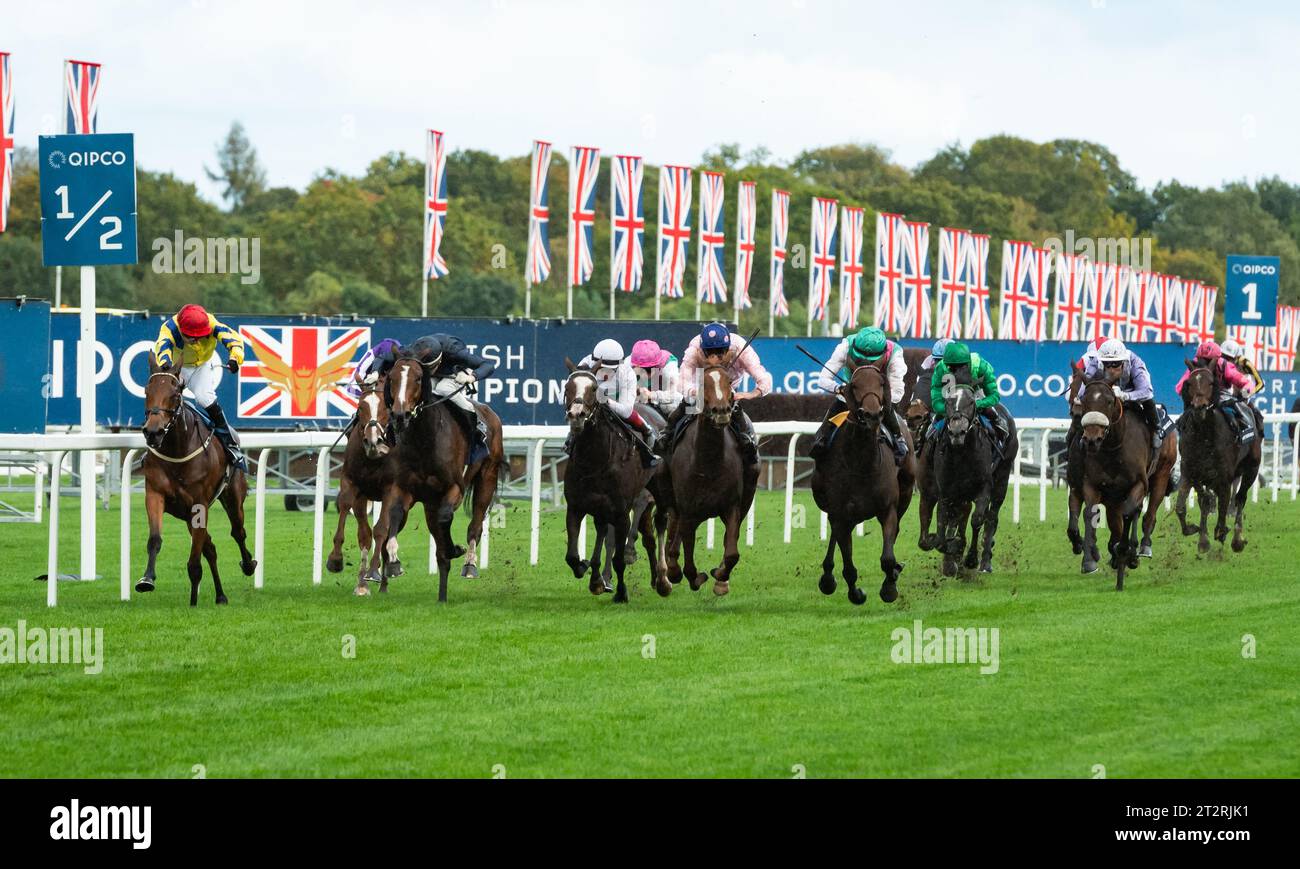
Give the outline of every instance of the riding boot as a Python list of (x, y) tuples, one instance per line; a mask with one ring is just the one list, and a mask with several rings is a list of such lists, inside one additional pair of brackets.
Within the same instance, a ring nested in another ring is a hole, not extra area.
[(901, 465), (908, 452), (906, 441), (901, 434), (901, 421), (893, 406), (888, 406), (885, 410), (881, 421), (890, 436), (897, 463)]
[(757, 440), (752, 423), (746, 413), (738, 409), (732, 416), (730, 427), (740, 442), (743, 458), (746, 465), (754, 465), (759, 462)]
[(660, 458), (653, 450), (656, 438), (654, 429), (638, 414), (634, 414), (632, 419), (628, 420), (629, 424), (641, 434), (642, 438), (634, 438), (644, 468), (653, 468), (660, 462)]
[(1163, 441), (1160, 429), (1159, 413), (1154, 399), (1147, 399), (1139, 403), (1144, 418), (1152, 433), (1152, 446), (1154, 451), (1159, 452)]
[(1003, 458), (1006, 442), (1009, 437), (1009, 430), (996, 405), (981, 411), (981, 415), (991, 423), (993, 435), (993, 456), (994, 464), (999, 463)]
[(468, 464), (473, 465), (487, 456), (489, 452), (488, 443), (488, 430), (485, 421), (475, 412), (473, 421), (474, 441), (469, 457)]
[(1239, 399), (1234, 402), (1234, 409), (1240, 421), (1240, 429), (1241, 433), (1239, 439), (1240, 443), (1247, 444), (1254, 440), (1257, 432), (1255, 413), (1255, 409), (1247, 403)]
[(815, 434), (808, 454), (810, 458), (817, 460), (824, 454), (832, 434), (837, 427), (831, 422), (832, 417), (845, 410), (846, 406), (841, 398), (836, 398), (828, 410), (819, 428)]
[(215, 402), (204, 409), (212, 424), (214, 433), (226, 449), (232, 465), (243, 471), (247, 472), (247, 465), (246, 460), (239, 446), (238, 436), (230, 426), (219, 403)]

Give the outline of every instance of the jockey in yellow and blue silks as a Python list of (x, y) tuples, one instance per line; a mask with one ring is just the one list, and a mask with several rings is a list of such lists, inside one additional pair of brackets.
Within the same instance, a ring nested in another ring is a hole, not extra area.
[(226, 447), (235, 465), (246, 471), (246, 463), (238, 445), (238, 437), (230, 426), (215, 395), (223, 375), (223, 367), (216, 353), (218, 342), (225, 349), (228, 358), (224, 367), (236, 374), (244, 359), (244, 342), (235, 330), (218, 320), (199, 305), (190, 304), (181, 308), (178, 314), (163, 322), (153, 349), (153, 356), (160, 367), (169, 367), (179, 358), (181, 366), (180, 377), (194, 400), (208, 415), (216, 435)]

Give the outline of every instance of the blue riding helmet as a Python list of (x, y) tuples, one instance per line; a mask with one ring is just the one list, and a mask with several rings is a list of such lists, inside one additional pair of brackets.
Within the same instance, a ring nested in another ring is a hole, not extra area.
[(942, 359), (945, 350), (952, 339), (948, 338), (940, 338), (933, 346), (931, 356), (936, 359)]
[(729, 350), (731, 343), (731, 336), (726, 326), (716, 322), (706, 325), (701, 332), (701, 350), (710, 351)]

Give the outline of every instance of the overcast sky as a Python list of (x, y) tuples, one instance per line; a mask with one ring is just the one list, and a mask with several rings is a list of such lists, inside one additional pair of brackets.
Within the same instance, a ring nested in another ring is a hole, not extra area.
[(876, 142), (912, 167), (946, 144), (1003, 132), (1038, 140), (1084, 137), (1107, 145), (1146, 187), (1170, 177), (1198, 185), (1276, 174), (1300, 183), (1300, 4), (1255, 2), (1136, 2), (1129, 0), (910, 2), (618, 2), (495, 0), (448, 2), (311, 2), (192, 0), (169, 2), (9, 2), (0, 34), (0, 50), (13, 53), (18, 144), (34, 146), (38, 132), (57, 132), (61, 108), (60, 61), (69, 57), (104, 63), (99, 115), (101, 132), (134, 131), (139, 164), (172, 171), (217, 198), (201, 171), (234, 118), (243, 121), (273, 184), (302, 187), (325, 166), (353, 173), (389, 149), (422, 155), (424, 128), (445, 130), (450, 148), (480, 148), (502, 155), (525, 154), (532, 138), (645, 156), (651, 162), (692, 163), (719, 141), (765, 146), (783, 160), (806, 148), (849, 141)]

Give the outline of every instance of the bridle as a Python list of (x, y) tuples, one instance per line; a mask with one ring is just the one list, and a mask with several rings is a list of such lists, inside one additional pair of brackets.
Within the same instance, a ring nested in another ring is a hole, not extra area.
[[(1080, 421), (1081, 426), (1097, 425), (1105, 428), (1107, 432), (1103, 436), (1100, 446), (1104, 447), (1107, 440), (1113, 440), (1113, 445), (1110, 449), (1118, 449), (1123, 442), (1114, 437), (1118, 425), (1124, 418), (1124, 406), (1122, 401), (1114, 394), (1112, 385), (1108, 381), (1102, 380), (1095, 380), (1085, 385), (1084, 401), (1087, 400), (1089, 390), (1095, 386), (1101, 387), (1109, 398), (1110, 404), (1109, 409), (1118, 407), (1118, 411), (1112, 420), (1110, 414), (1095, 410), (1083, 412)], [(1098, 419), (1100, 416), (1104, 421)]]
[[(873, 395), (878, 399), (881, 405), (881, 416), (888, 408), (885, 391), (886, 382), (885, 377), (878, 369), (870, 365), (862, 365), (854, 370), (847, 385), (850, 399), (854, 402), (849, 419), (856, 424), (865, 426), (874, 416), (864, 409), (861, 402), (867, 397)], [(857, 373), (870, 368), (874, 370), (880, 375), (880, 382), (877, 388), (859, 396), (856, 385)]]
[[(575, 397), (572, 403), (566, 405), (565, 411), (567, 417), (570, 409), (576, 405), (582, 409), (582, 415), (571, 421), (580, 423), (578, 429), (585, 429), (593, 419), (599, 402), (585, 402), (583, 398), (578, 397), (575, 387)], [(568, 384), (574, 382), (575, 378), (588, 379), (592, 381), (592, 390), (596, 392), (599, 388), (599, 383), (593, 372), (582, 370), (576, 370), (571, 372), (566, 380), (566, 393)]]
[[(458, 389), (444, 396), (435, 397), (430, 389), (430, 397), (423, 400), (409, 411), (407, 422), (412, 423), (418, 418), (422, 411), (435, 407), (449, 400), (467, 389), (470, 384), (464, 384)], [(441, 360), (443, 354), (439, 354), (433, 361), (426, 362), (413, 358), (398, 359), (388, 377), (388, 382), (391, 389), (392, 381), (392, 375), (398, 366), (404, 362), (412, 362), (419, 366), (421, 371), (421, 396), (425, 392), (423, 384), (427, 378), (432, 383), (432, 374)]]
[[(168, 371), (157, 371), (150, 375), (149, 380), (161, 376), (171, 377), (177, 386), (177, 404), (176, 408), (158, 407), (146, 407), (146, 417), (156, 414), (167, 414), (169, 418), (167, 424), (160, 430), (159, 443), (163, 443), (178, 418), (183, 419), (190, 410), (184, 402), (182, 395), (184, 383), (180, 377)], [(166, 455), (146, 442), (146, 448), (154, 456), (164, 461), (178, 464), (187, 462), (205, 452), (216, 431), (210, 427), (207, 438), (195, 450), (183, 457), (174, 457)]]

